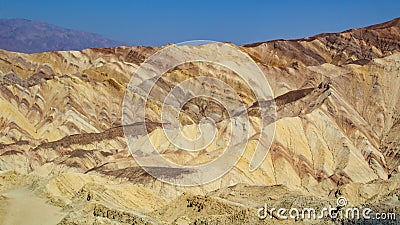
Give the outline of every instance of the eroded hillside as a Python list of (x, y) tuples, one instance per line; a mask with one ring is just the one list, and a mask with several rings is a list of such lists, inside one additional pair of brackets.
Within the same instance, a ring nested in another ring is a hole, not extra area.
[[(201, 186), (187, 187), (173, 186), (154, 179), (138, 165), (128, 150), (121, 121), (123, 98), (131, 76), (144, 60), (161, 48), (153, 47), (128, 47), (28, 54), (0, 51), (0, 126), (0, 147), (1, 191), (5, 192), (11, 188), (29, 188), (37, 195), (49, 199), (51, 203), (62, 208), (65, 215), (60, 224), (79, 223), (179, 223), (184, 224), (205, 222), (209, 224), (230, 223), (235, 224), (277, 222), (290, 224), (290, 221), (258, 220), (256, 210), (266, 203), (273, 205), (295, 205), (320, 206), (334, 201), (337, 196), (344, 195), (352, 206), (367, 205), (373, 208), (399, 212), (400, 120), (399, 110), (400, 100), (400, 20), (396, 19), (387, 23), (335, 34), (323, 34), (304, 39), (287, 41), (281, 40), (242, 46), (229, 45), (250, 55), (268, 79), (272, 89), (276, 106), (275, 135), (271, 148), (259, 168), (250, 172), (249, 167), (257, 143), (256, 138), (250, 140), (243, 155), (234, 168), (218, 180)], [(159, 110), (163, 103), (152, 97), (148, 103), (147, 135), (166, 158), (188, 165), (208, 162), (218, 157), (227, 138), (228, 114), (219, 103), (196, 97), (180, 109), (179, 121), (185, 132), (194, 135), (203, 116), (212, 117), (219, 129), (214, 144), (194, 153), (184, 153), (170, 143), (163, 133)], [(251, 88), (232, 71), (217, 65), (198, 62), (189, 62), (174, 68), (163, 75), (156, 85), (166, 92), (186, 79), (202, 75), (223, 81), (233, 88), (234, 93), (208, 83), (195, 83), (199, 89), (204, 89), (235, 106), (234, 94), (238, 94), (249, 116), (251, 137), (258, 137), (261, 125), (260, 111), (264, 102), (258, 102)], [(217, 43), (195, 47), (175, 46), (187, 55), (193, 50), (213, 55), (228, 55), (233, 53), (215, 50)], [(138, 143), (145, 134), (137, 133)], [(180, 171), (170, 170), (179, 176)]]

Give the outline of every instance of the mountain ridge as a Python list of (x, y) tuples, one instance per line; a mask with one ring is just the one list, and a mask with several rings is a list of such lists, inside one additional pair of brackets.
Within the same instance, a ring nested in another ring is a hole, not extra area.
[(0, 19), (0, 48), (7, 50), (17, 52), (32, 53), (67, 50), (81, 50), (87, 48), (99, 48), (114, 47), (122, 45), (126, 45), (126, 43), (109, 39), (98, 34), (65, 28), (43, 22), (25, 19), (14, 18), (12, 19)]
[(399, 27), (400, 25), (400, 17), (398, 17), (391, 20), (384, 22), (366, 26), (361, 27), (357, 28), (352, 28), (345, 30), (337, 32), (328, 32), (320, 33), (307, 37), (300, 38), (286, 39), (276, 39), (272, 40), (255, 42), (241, 45), (241, 46), (246, 47), (255, 47), (261, 44), (272, 42), (281, 41), (310, 41), (315, 39), (319, 37), (322, 37), (330, 35), (338, 34), (355, 31), (355, 30), (370, 29), (383, 29), (393, 27)]

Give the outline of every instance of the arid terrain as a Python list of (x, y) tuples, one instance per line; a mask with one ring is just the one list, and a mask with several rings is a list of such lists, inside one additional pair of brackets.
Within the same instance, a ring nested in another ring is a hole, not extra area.
[[(0, 50), (0, 221), (6, 224), (23, 223), (12, 219), (10, 215), (27, 219), (33, 224), (293, 224), (293, 220), (280, 220), (274, 214), (272, 219), (261, 220), (257, 216), (257, 209), (267, 204), (272, 207), (320, 207), (335, 203), (338, 196), (344, 196), (352, 207), (368, 207), (377, 212), (393, 212), (397, 214), (397, 221), (384, 221), (379, 223), (399, 224), (400, 215), (400, 18), (382, 24), (335, 33), (326, 33), (298, 40), (278, 40), (239, 46), (229, 43), (225, 44), (248, 54), (266, 76), (272, 89), (276, 106), (275, 133), (271, 148), (259, 167), (253, 171), (248, 169), (255, 150), (256, 140), (251, 139), (243, 155), (233, 169), (217, 180), (203, 185), (188, 187), (171, 185), (155, 179), (136, 163), (126, 144), (122, 119), (122, 105), (129, 81), (140, 64), (163, 47), (122, 47), (71, 51), (62, 51), (28, 54)], [(200, 151), (186, 154), (169, 144), (162, 131), (160, 116), (161, 102), (152, 97), (148, 102), (147, 135), (165, 157), (188, 165), (207, 162), (218, 157), (226, 140), (226, 112), (220, 104), (197, 97), (181, 108), (179, 121), (184, 130), (190, 133), (196, 128), (204, 116), (212, 117), (221, 129), (216, 134), (215, 143)], [(250, 124), (250, 134), (256, 138), (260, 129), (260, 105), (250, 87), (236, 76), (234, 72), (216, 65), (198, 62), (188, 62), (168, 71), (156, 85), (163, 90), (170, 90), (179, 82), (200, 75), (216, 78), (230, 85), (246, 106)], [(184, 54), (196, 51), (218, 56), (229, 56), (232, 52), (215, 50), (221, 42), (196, 46), (174, 46)], [(233, 93), (199, 81), (198, 88), (206, 90), (234, 104)], [(297, 220), (301, 224), (333, 224), (355, 222), (342, 219), (325, 219), (321, 220)], [(143, 134), (137, 134), (138, 147)], [(261, 87), (267, 84), (256, 82)]]

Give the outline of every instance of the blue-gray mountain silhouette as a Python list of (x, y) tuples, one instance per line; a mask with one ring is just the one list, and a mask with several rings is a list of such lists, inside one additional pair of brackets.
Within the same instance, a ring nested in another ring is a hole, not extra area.
[(109, 39), (97, 34), (81, 31), (62, 28), (57, 26), (37, 21), (22, 19), (0, 19), (0, 49), (18, 52), (31, 53), (65, 50), (80, 50), (86, 48), (101, 48), (114, 47), (123, 45), (127, 45), (126, 43)]

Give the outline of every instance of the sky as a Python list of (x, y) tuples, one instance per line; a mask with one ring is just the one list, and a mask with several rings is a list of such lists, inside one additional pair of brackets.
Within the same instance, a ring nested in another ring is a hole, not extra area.
[(33, 1), (0, 0), (0, 18), (21, 18), (41, 21), (62, 27), (96, 33), (115, 40), (123, 41), (132, 45), (148, 45), (152, 46), (194, 40), (207, 40), (232, 42), (236, 44), (243, 44), (278, 39), (290, 39), (306, 37), (325, 32), (337, 32), (353, 28), (362, 27), (390, 20), (400, 16), (400, 1), (374, 1), (370, 0), (336, 1), (289, 1), (285, 0), (269, 1), (220, 1), (216, 0), (186, 1), (115, 0), (108, 1), (82, 0), (57, 1), (53, 0)]

